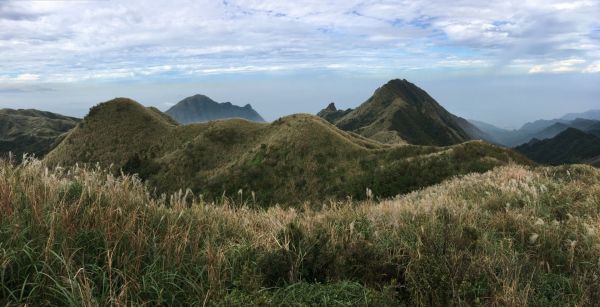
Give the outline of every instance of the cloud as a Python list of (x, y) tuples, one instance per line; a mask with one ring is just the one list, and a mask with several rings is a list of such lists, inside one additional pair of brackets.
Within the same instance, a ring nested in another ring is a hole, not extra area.
[(487, 67), (492, 66), (490, 65), (492, 64), (485, 60), (477, 59), (464, 59), (454, 58), (450, 58), (437, 62), (437, 65), (441, 67)]
[[(0, 71), (11, 76), (23, 76), (22, 82), (51, 81), (74, 82), (84, 80), (117, 80), (150, 77), (174, 78), (198, 75), (317, 69), (374, 72), (388, 70), (445, 68), (478, 69), (494, 66), (500, 72), (516, 59), (537, 63), (538, 59), (582, 59), (588, 62), (600, 61), (597, 18), (600, 14), (600, 3), (596, 1), (558, 1), (546, 0), (486, 2), (467, 0), (454, 3), (438, 0), (419, 1), (357, 0), (318, 1), (314, 0), (284, 1), (232, 0), (226, 1), (158, 0), (150, 2), (140, 0), (118, 1), (23, 1), (7, 0), (0, 2)], [(521, 73), (569, 70), (576, 66), (539, 64), (522, 69)]]
[(23, 82), (36, 81), (40, 79), (40, 76), (36, 74), (24, 73), (25, 74), (21, 74), (14, 76), (4, 75), (0, 75), (0, 82), (19, 82), (19, 83)]
[(583, 72), (588, 73), (600, 73), (600, 62), (599, 62), (592, 64), (585, 68)]
[(17, 86), (0, 86), (0, 93), (15, 94), (27, 93), (42, 92), (49, 92), (54, 91), (54, 89), (50, 87), (34, 85), (27, 85), (21, 84)]
[(24, 74), (20, 74), (13, 79), (16, 81), (38, 81), (40, 76), (36, 74), (30, 74), (26, 73)]
[(583, 64), (587, 61), (580, 59), (568, 59), (566, 60), (556, 61), (545, 64), (537, 65), (531, 67), (528, 72), (531, 74), (540, 73), (562, 73), (582, 71), (581, 64)]

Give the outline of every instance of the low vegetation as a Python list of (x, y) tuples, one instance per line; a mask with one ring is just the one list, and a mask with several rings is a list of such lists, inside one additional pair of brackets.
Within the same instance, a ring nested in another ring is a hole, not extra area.
[(89, 114), (45, 160), (51, 165), (73, 166), (78, 163), (99, 164), (103, 167), (111, 167), (118, 175), (122, 169), (126, 173), (137, 174), (160, 194), (190, 188), (194, 194), (210, 199), (219, 197), (242, 198), (263, 207), (276, 204), (295, 205), (306, 199), (318, 203), (328, 199), (365, 199), (365, 188), (370, 188), (376, 197), (390, 197), (437, 183), (453, 176), (475, 172), (484, 172), (498, 166), (513, 162), (524, 164), (531, 163), (525, 157), (515, 152), (477, 141), (446, 147), (405, 145), (399, 146), (382, 144), (353, 133), (342, 131), (319, 117), (303, 114), (287, 116), (268, 124), (235, 119), (188, 125), (178, 125), (158, 111), (146, 108), (136, 102), (126, 99), (116, 99), (93, 108)]
[(61, 140), (61, 136), (75, 126), (80, 119), (65, 116), (53, 113), (30, 109), (25, 110), (23, 109), (16, 110), (12, 109), (0, 109), (0, 158), (7, 158), (11, 155), (13, 159), (20, 159), (26, 153), (40, 157), (44, 156), (48, 152)]
[(587, 166), (537, 168), (514, 165), (503, 166), (482, 174), (472, 174), (451, 179), (435, 186), (390, 199), (323, 203), (320, 207), (251, 209), (245, 198), (220, 199), (218, 203), (208, 202), (183, 191), (170, 196), (154, 197), (138, 178), (126, 175), (117, 177), (100, 169), (70, 168), (47, 169), (41, 161), (29, 160), (18, 166), (0, 162), (0, 305), (80, 305), (93, 306), (116, 305), (297, 305), (362, 306), (464, 305), (541, 306), (594, 305), (600, 298), (600, 170)]

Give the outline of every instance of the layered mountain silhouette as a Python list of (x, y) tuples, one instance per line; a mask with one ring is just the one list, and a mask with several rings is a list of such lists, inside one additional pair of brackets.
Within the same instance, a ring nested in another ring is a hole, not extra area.
[(382, 144), (354, 133), (343, 131), (317, 116), (300, 114), (283, 117), (269, 124), (233, 119), (186, 125), (179, 125), (158, 110), (145, 107), (132, 100), (120, 98), (95, 106), (84, 119), (44, 160), (50, 165), (72, 165), (76, 163), (99, 163), (105, 167), (113, 165), (114, 169), (137, 174), (160, 192), (172, 192), (187, 187), (206, 198), (249, 196), (251, 191), (255, 191), (256, 202), (264, 204), (284, 203), (291, 204), (306, 200), (322, 200), (328, 198), (365, 198), (365, 189), (370, 188), (376, 196), (390, 197), (436, 183), (453, 176), (475, 172), (484, 172), (496, 166), (514, 162), (528, 164), (529, 160), (515, 152), (477, 141), (468, 142), (448, 147), (442, 147)]
[(553, 137), (545, 140), (534, 139), (527, 143), (514, 148), (518, 151), (524, 154), (533, 160), (541, 163), (555, 165), (559, 164), (586, 163), (596, 166), (600, 166), (600, 138), (592, 134), (570, 127)]
[(351, 131), (372, 139), (386, 143), (406, 143), (420, 145), (429, 145), (444, 146), (461, 143), (470, 140), (479, 138), (483, 133), (469, 122), (450, 113), (441, 106), (428, 94), (420, 88), (406, 80), (395, 79), (378, 88), (368, 100), (355, 109), (339, 110), (332, 104), (317, 114), (344, 131)]
[(0, 157), (7, 157), (11, 152), (15, 160), (20, 160), (25, 153), (41, 157), (51, 150), (57, 140), (66, 132), (73, 128), (78, 123), (79, 119), (48, 112), (31, 109), (0, 109)]
[(234, 105), (229, 102), (220, 103), (216, 102), (208, 97), (203, 95), (195, 95), (184, 99), (167, 110), (166, 113), (178, 122), (182, 124), (198, 123), (221, 119), (232, 118), (240, 118), (258, 122), (264, 122), (264, 119), (254, 110), (250, 104), (247, 104), (243, 107)]
[(560, 119), (567, 120), (572, 120), (580, 118), (583, 119), (595, 120), (600, 121), (600, 110), (589, 110), (589, 111), (578, 113), (570, 113), (565, 115)]
[(598, 121), (598, 122), (590, 126), (586, 129), (586, 132), (590, 133), (599, 137), (600, 137), (600, 121)]
[(540, 120), (524, 124), (519, 130), (510, 130), (499, 128), (483, 122), (471, 120), (470, 122), (485, 133), (483, 139), (496, 144), (500, 144), (509, 147), (514, 147), (528, 142), (534, 139), (540, 140), (554, 137), (569, 128), (573, 128), (581, 130), (585, 132), (591, 132), (598, 127), (599, 121), (591, 119), (580, 118), (576, 118), (571, 120), (564, 119)]

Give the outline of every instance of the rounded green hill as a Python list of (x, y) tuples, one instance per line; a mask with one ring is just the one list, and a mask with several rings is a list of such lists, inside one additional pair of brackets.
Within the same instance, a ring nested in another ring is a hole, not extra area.
[(496, 166), (513, 162), (528, 163), (521, 155), (483, 142), (469, 142), (448, 147), (383, 144), (351, 132), (345, 132), (317, 116), (302, 114), (287, 116), (268, 124), (237, 119), (213, 121), (199, 124), (178, 125), (167, 116), (155, 109), (147, 108), (132, 100), (119, 98), (93, 107), (85, 118), (45, 160), (50, 165), (72, 165), (76, 163), (100, 164), (104, 166), (113, 166), (114, 170), (137, 174), (160, 192), (173, 192), (186, 187), (208, 199), (222, 196), (239, 197), (238, 191), (247, 198), (253, 193), (257, 203), (265, 204), (284, 203), (290, 204), (319, 199), (352, 197), (360, 199), (366, 197), (365, 189), (370, 188), (376, 196), (390, 197), (436, 183), (455, 175), (486, 171)]

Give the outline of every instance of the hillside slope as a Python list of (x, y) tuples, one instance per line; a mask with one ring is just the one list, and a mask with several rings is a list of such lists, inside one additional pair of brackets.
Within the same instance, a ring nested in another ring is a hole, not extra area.
[(108, 102), (102, 103), (90, 109), (89, 113), (79, 125), (68, 133), (63, 141), (52, 151), (47, 155), (46, 160), (54, 164), (71, 164), (79, 162), (97, 162), (106, 166), (113, 164), (120, 168), (135, 153), (156, 152), (157, 141), (163, 138), (178, 124), (165, 114), (154, 108), (147, 108), (132, 100), (125, 98), (117, 98)]
[(455, 115), (451, 115), (460, 128), (464, 130), (471, 139), (476, 140), (484, 140), (490, 142), (494, 144), (500, 144), (495, 140), (488, 134), (483, 131), (466, 119)]
[(303, 114), (291, 115), (267, 124), (235, 119), (181, 126), (171, 122), (130, 100), (119, 99), (96, 106), (79, 126), (47, 157), (46, 162), (52, 165), (72, 165), (76, 163), (97, 163), (138, 174), (161, 192), (170, 192), (187, 187), (209, 199), (221, 196), (240, 197), (239, 190), (248, 198), (254, 190), (257, 203), (286, 203), (331, 198), (365, 198), (365, 188), (371, 189), (376, 196), (390, 197), (436, 183), (453, 176), (473, 172), (482, 172), (510, 162), (528, 163), (527, 159), (514, 152), (476, 141), (448, 147), (412, 146), (395, 146), (382, 144), (353, 133), (340, 130), (319, 117)]
[(589, 163), (599, 167), (598, 158), (600, 158), (600, 139), (594, 135), (583, 132), (574, 128), (568, 128), (553, 138), (542, 140), (535, 139), (530, 142), (514, 148), (524, 154), (533, 160), (542, 163), (555, 165), (559, 164), (578, 163)]
[(164, 112), (180, 123), (185, 124), (196, 123), (229, 118), (241, 118), (257, 122), (264, 122), (264, 119), (248, 104), (243, 107), (236, 106), (228, 102), (220, 103), (214, 101), (208, 97), (203, 95), (195, 95), (184, 99)]
[(21, 109), (17, 110), (9, 109), (0, 109), (0, 157), (6, 157), (11, 152), (14, 158), (18, 160), (26, 153), (41, 157), (51, 150), (57, 140), (60, 136), (74, 127), (80, 119), (65, 116), (53, 113), (30, 109)]
[(388, 143), (400, 143), (404, 142), (417, 145), (432, 145), (443, 146), (461, 143), (472, 139), (456, 120), (457, 117), (448, 112), (423, 90), (406, 80), (395, 79), (390, 81), (376, 90), (372, 97), (355, 109), (348, 111), (324, 110), (319, 113), (342, 130), (351, 131), (376, 140)]
[(593, 125), (588, 127), (585, 131), (598, 137), (600, 137), (600, 121)]

